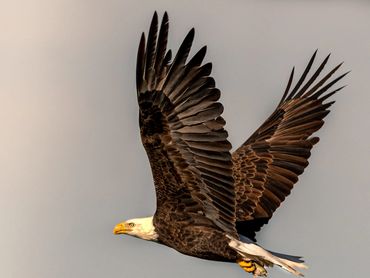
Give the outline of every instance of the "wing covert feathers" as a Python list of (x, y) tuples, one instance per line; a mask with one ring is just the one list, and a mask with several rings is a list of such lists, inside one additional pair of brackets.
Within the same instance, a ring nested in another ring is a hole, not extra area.
[(317, 50), (310, 60), (302, 75), (291, 90), (294, 74), (294, 67), (291, 73), (286, 89), (281, 100), (276, 109), (272, 114), (254, 133), (247, 141), (232, 154), (233, 164), (233, 173), (236, 185), (237, 207), (237, 226), (239, 232), (253, 239), (256, 233), (268, 220), (290, 192), (307, 165), (311, 149), (320, 139), (312, 136), (313, 133), (320, 129), (324, 122), (323, 120), (329, 112), (330, 107), (335, 101), (324, 102), (331, 96), (343, 88), (332, 89), (332, 87), (348, 73), (343, 74), (330, 81), (330, 77), (339, 69), (341, 63), (320, 79), (319, 77), (328, 61), (330, 56), (329, 54), (306, 82), (307, 76), (310, 72), (316, 56)]
[(206, 53), (206, 47), (201, 48), (187, 63), (188, 56), (194, 37), (194, 28), (187, 35), (171, 63), (171, 52), (167, 51), (168, 17), (165, 12), (158, 34), (158, 18), (155, 12), (151, 25), (147, 41), (143, 33), (140, 41), (137, 59), (137, 90), (140, 113), (139, 117), (142, 142), (146, 150), (151, 165), (157, 196), (157, 208), (166, 200), (181, 198), (185, 210), (201, 211), (217, 225), (231, 234), (236, 234), (235, 225), (235, 192), (232, 174), (232, 165), (230, 152), (231, 146), (227, 139), (228, 135), (224, 128), (225, 122), (221, 116), (224, 107), (218, 102), (221, 93), (215, 86), (215, 82), (210, 75), (212, 67), (210, 63), (201, 65)]
[(154, 13), (147, 40), (142, 33), (138, 50), (136, 75), (137, 83), (137, 94), (140, 110), (139, 118), (142, 141), (148, 155), (152, 170), (157, 196), (157, 206), (169, 199), (180, 198), (185, 210), (203, 213), (217, 225), (232, 235), (236, 235), (235, 220), (239, 232), (251, 238), (271, 217), (273, 213), (290, 192), (307, 165), (313, 145), (320, 139), (312, 136), (323, 124), (330, 107), (335, 102), (326, 100), (344, 87), (333, 89), (333, 86), (348, 73), (331, 78), (339, 70), (340, 64), (324, 75), (320, 77), (329, 59), (329, 54), (311, 75), (317, 52), (314, 53), (298, 81), (294, 84), (294, 67), (291, 73), (282, 98), (274, 112), (231, 157), (229, 153), (231, 146), (227, 139), (228, 135), (224, 128), (225, 122), (221, 116), (224, 107), (219, 103), (220, 92), (215, 86), (215, 80), (210, 76), (212, 68), (211, 63), (202, 64), (206, 51), (206, 47), (202, 48), (187, 62), (194, 37), (194, 28), (189, 31), (173, 60), (171, 50), (167, 50), (168, 25), (168, 17), (166, 12), (158, 29), (158, 13)]

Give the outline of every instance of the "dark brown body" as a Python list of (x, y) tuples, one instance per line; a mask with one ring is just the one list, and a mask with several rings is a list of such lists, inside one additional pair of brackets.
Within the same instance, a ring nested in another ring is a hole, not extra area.
[(276, 109), (266, 121), (231, 155), (231, 146), (222, 116), (223, 107), (219, 100), (220, 94), (211, 75), (212, 63), (202, 63), (206, 53), (206, 47), (202, 47), (190, 60), (188, 58), (194, 37), (194, 28), (189, 31), (173, 60), (171, 50), (167, 50), (168, 32), (168, 14), (164, 14), (161, 26), (158, 25), (158, 17), (155, 12), (149, 31), (148, 39), (142, 34), (139, 46), (137, 60), (137, 96), (140, 110), (139, 115), (141, 138), (150, 162), (156, 191), (157, 203), (157, 211), (153, 220), (160, 242), (185, 254), (211, 260), (234, 261), (238, 259), (237, 253), (229, 247), (227, 236), (238, 238), (240, 234), (253, 240), (257, 231), (269, 220), (274, 212), (288, 195), (307, 165), (312, 147), (319, 139), (311, 136), (324, 124), (323, 120), (329, 112), (328, 108), (335, 102), (324, 102), (343, 87), (327, 92), (335, 83), (345, 76), (345, 73), (331, 81), (327, 82), (340, 66), (335, 67), (321, 79), (317, 79), (328, 61), (328, 55), (309, 79), (305, 81), (316, 56), (315, 52), (297, 83), (292, 87), (294, 69), (291, 74), (284, 94)]
[(185, 208), (179, 201), (175, 200), (171, 200), (164, 203), (156, 213), (153, 220), (156, 231), (159, 235), (159, 242), (177, 250), (178, 251), (184, 254), (209, 260), (226, 261), (236, 261), (238, 257), (236, 251), (230, 248), (228, 244), (229, 239), (228, 239), (223, 231), (212, 223), (212, 221), (199, 213), (193, 212), (187, 212), (180, 208)]

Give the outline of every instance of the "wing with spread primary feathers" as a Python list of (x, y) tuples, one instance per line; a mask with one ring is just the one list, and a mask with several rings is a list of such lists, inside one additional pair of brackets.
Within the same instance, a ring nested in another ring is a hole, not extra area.
[(227, 139), (228, 135), (224, 128), (225, 122), (221, 116), (224, 107), (218, 102), (221, 93), (215, 86), (214, 78), (210, 77), (211, 69), (211, 63), (201, 65), (206, 52), (206, 47), (202, 48), (186, 63), (194, 36), (194, 28), (189, 32), (180, 47), (173, 61), (171, 63), (171, 51), (166, 50), (168, 31), (168, 17), (165, 13), (158, 33), (158, 16), (155, 12), (150, 28), (147, 43), (143, 33), (139, 47), (137, 61), (137, 94), (140, 110), (140, 128), (142, 141), (149, 159), (155, 184), (158, 207), (166, 200), (180, 196), (182, 191), (190, 194), (191, 198), (187, 200), (181, 200), (187, 209), (203, 213), (218, 226), (231, 234), (235, 234), (235, 192), (232, 174), (232, 165), (230, 151), (231, 146)]
[(310, 137), (313, 133), (320, 129), (324, 123), (323, 119), (329, 112), (329, 108), (335, 101), (326, 102), (324, 101), (344, 87), (327, 92), (335, 83), (344, 77), (347, 73), (343, 74), (331, 81), (327, 82), (342, 64), (337, 66), (321, 79), (317, 80), (328, 60), (330, 55), (324, 60), (306, 83), (304, 83), (316, 56), (315, 52), (294, 88), (290, 91), (293, 79), (294, 72), (293, 68), (286, 90), (277, 108), (255, 133), (239, 148), (232, 154), (233, 164), (233, 173), (235, 181), (237, 204), (236, 211), (238, 232), (243, 234), (253, 239), (256, 231), (266, 224), (280, 204), (288, 195), (307, 165), (311, 149), (315, 143), (319, 142), (319, 137)]

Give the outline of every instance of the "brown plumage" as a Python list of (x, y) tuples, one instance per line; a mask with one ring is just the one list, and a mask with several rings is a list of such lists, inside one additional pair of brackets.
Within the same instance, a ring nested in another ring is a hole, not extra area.
[(257, 262), (255, 275), (263, 275), (263, 266), (278, 265), (295, 274), (300, 274), (294, 267), (303, 267), (299, 259), (291, 256), (272, 254), (251, 242), (243, 243), (239, 241), (239, 234), (243, 234), (254, 240), (255, 234), (268, 220), (290, 192), (307, 165), (311, 149), (319, 140), (311, 135), (322, 126), (324, 117), (329, 113), (328, 109), (334, 102), (324, 102), (341, 88), (333, 90), (330, 88), (346, 74), (340, 76), (329, 82), (330, 78), (340, 66), (340, 64), (319, 80), (319, 76), (328, 60), (328, 55), (309, 79), (305, 81), (315, 59), (316, 51), (301, 77), (292, 89), (294, 69), (291, 74), (284, 94), (276, 109), (254, 134), (231, 155), (231, 145), (227, 139), (228, 135), (224, 128), (225, 122), (221, 115), (224, 107), (219, 103), (220, 91), (216, 88), (214, 79), (210, 76), (212, 65), (209, 63), (201, 65), (206, 53), (206, 47), (202, 48), (187, 62), (194, 35), (194, 28), (187, 34), (174, 59), (171, 62), (171, 51), (167, 50), (168, 16), (165, 12), (159, 31), (157, 14), (155, 12), (149, 31), (148, 40), (142, 33), (137, 58), (137, 94), (140, 111), (139, 117), (141, 138), (150, 162), (157, 196), (157, 210), (153, 218), (156, 240), (186, 254), (213, 260), (235, 261), (240, 259)]
[(188, 211), (201, 211), (218, 226), (229, 233), (235, 235), (235, 191), (232, 176), (232, 166), (230, 153), (231, 145), (227, 140), (227, 133), (224, 129), (225, 122), (221, 116), (224, 107), (218, 101), (221, 92), (214, 87), (215, 82), (209, 75), (211, 71), (211, 63), (200, 66), (207, 50), (203, 48), (185, 65), (194, 36), (194, 28), (188, 33), (172, 63), (168, 63), (171, 51), (166, 54), (166, 48), (168, 28), (168, 18), (166, 13), (162, 22), (157, 45), (157, 17), (155, 13), (150, 29), (147, 45), (143, 34), (140, 43), (137, 64), (137, 76), (138, 98), (140, 113), (139, 119), (142, 142), (147, 152), (152, 169), (157, 197), (157, 204), (165, 203), (167, 199), (178, 198), (179, 191), (183, 192), (189, 199), (188, 203), (184, 205)]
[(255, 233), (271, 218), (273, 213), (290, 193), (299, 176), (307, 166), (311, 148), (319, 141), (319, 137), (310, 137), (314, 132), (321, 128), (324, 123), (323, 119), (329, 112), (329, 108), (335, 101), (325, 102), (325, 100), (343, 88), (345, 86), (330, 90), (333, 85), (348, 73), (343, 74), (326, 84), (327, 80), (334, 74), (341, 65), (337, 66), (320, 80), (317, 79), (329, 59), (329, 54), (308, 81), (304, 83), (316, 56), (315, 52), (294, 88), (290, 91), (293, 79), (294, 69), (292, 70), (286, 90), (278, 106), (268, 119), (257, 129), (249, 139), (232, 154), (233, 164), (233, 175), (235, 180), (237, 204), (237, 226), (239, 232), (254, 240)]

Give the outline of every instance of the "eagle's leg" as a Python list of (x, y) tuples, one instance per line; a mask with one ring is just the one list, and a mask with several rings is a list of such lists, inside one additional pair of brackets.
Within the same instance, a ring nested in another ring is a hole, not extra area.
[(251, 260), (240, 259), (236, 261), (242, 269), (243, 267), (243, 270), (249, 273), (252, 273), (254, 276), (255, 277), (267, 276), (267, 272), (265, 268), (257, 263)]

